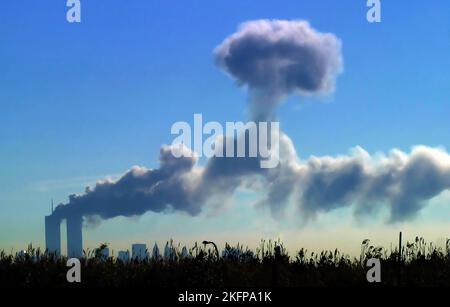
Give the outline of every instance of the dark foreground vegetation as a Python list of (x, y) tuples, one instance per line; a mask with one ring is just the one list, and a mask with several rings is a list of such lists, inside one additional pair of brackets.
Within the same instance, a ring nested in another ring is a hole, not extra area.
[[(87, 251), (85, 256), (81, 261), (82, 283), (71, 284), (66, 281), (66, 258), (45, 254), (29, 245), (27, 252), (13, 256), (0, 252), (0, 282), (1, 286), (36, 287), (166, 287), (248, 287), (357, 286), (450, 286), (450, 239), (445, 247), (436, 247), (419, 237), (413, 242), (408, 242), (404, 245), (400, 257), (397, 249), (389, 250), (371, 245), (369, 240), (363, 240), (360, 258), (353, 258), (338, 251), (324, 251), (318, 254), (302, 249), (295, 255), (289, 256), (281, 242), (262, 241), (259, 248), (253, 251), (239, 245), (232, 247), (226, 244), (218, 258), (218, 252), (212, 244), (197, 244), (183, 255), (176, 246), (169, 258), (153, 258), (143, 261), (135, 261), (123, 262), (112, 257), (106, 258), (102, 257), (101, 248), (91, 252)], [(381, 262), (381, 283), (377, 285), (367, 283), (366, 274), (369, 268), (365, 264), (369, 258), (378, 258)]]

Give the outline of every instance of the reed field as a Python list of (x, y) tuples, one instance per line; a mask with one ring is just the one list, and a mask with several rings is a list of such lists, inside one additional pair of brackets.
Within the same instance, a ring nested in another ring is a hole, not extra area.
[[(341, 286), (369, 287), (426, 286), (450, 286), (450, 240), (447, 240), (445, 247), (438, 247), (418, 237), (414, 241), (403, 244), (400, 255), (397, 247), (391, 250), (371, 245), (370, 240), (363, 240), (361, 247), (361, 256), (351, 257), (337, 250), (325, 251), (316, 253), (300, 248), (296, 254), (290, 256), (281, 241), (261, 241), (258, 248), (251, 250), (239, 244), (235, 246), (226, 245), (217, 248), (210, 242), (198, 243), (188, 249), (188, 253), (183, 254), (179, 246), (175, 246), (171, 243), (171, 254), (142, 260), (121, 261), (113, 257), (103, 258), (101, 251), (107, 244), (102, 244), (97, 250), (85, 250), (85, 255), (81, 260), (81, 283), (67, 283), (66, 274), (69, 269), (66, 265), (67, 258), (48, 254), (30, 245), (26, 251), (14, 255), (0, 251), (0, 284), (4, 287), (177, 287), (181, 288), (204, 287), (314, 287)], [(381, 264), (381, 283), (369, 283), (365, 276), (370, 267), (365, 266), (369, 258), (378, 258)]]

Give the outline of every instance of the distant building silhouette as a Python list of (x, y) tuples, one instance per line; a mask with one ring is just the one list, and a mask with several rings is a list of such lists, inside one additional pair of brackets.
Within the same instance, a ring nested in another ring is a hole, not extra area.
[(123, 262), (128, 262), (130, 259), (130, 255), (129, 251), (119, 251), (118, 254), (117, 259), (118, 259)]
[(61, 247), (60, 224), (60, 220), (52, 215), (48, 215), (50, 216), (45, 216), (45, 238), (46, 248), (48, 253), (54, 253), (58, 256), (60, 256), (61, 251)]
[(109, 258), (110, 254), (110, 252), (109, 248), (103, 245), (101, 245), (101, 247), (95, 249), (95, 257), (100, 260), (105, 261)]
[(82, 216), (73, 216), (66, 219), (67, 226), (67, 256), (70, 257), (80, 258), (83, 256), (82, 237)]
[[(83, 255), (82, 226), (82, 216), (73, 216), (66, 219), (67, 231), (67, 256), (72, 257), (81, 258)], [(45, 239), (46, 249), (48, 253), (53, 253), (60, 257), (61, 253), (61, 236), (60, 229), (61, 219), (52, 214), (53, 215), (45, 216)]]
[(110, 256), (110, 252), (109, 248), (104, 248), (102, 251), (102, 257), (107, 258), (111, 257)]
[(142, 244), (134, 243), (136, 244), (132, 244), (132, 259), (135, 260), (144, 260), (148, 258), (147, 247), (146, 249), (146, 244)]

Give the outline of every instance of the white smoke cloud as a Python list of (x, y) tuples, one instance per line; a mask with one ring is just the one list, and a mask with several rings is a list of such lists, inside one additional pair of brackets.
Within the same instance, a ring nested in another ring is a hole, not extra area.
[[(192, 215), (199, 214), (205, 206), (220, 206), (230, 200), (237, 189), (243, 187), (250, 188), (259, 187), (264, 193), (258, 203), (271, 209), (276, 216), (283, 212), (288, 204), (294, 205), (298, 210), (300, 218), (307, 220), (342, 207), (351, 206), (358, 215), (368, 214), (382, 207), (389, 207), (391, 222), (407, 220), (416, 216), (429, 200), (450, 188), (450, 156), (444, 149), (416, 146), (408, 153), (393, 149), (389, 154), (371, 155), (359, 146), (349, 154), (335, 157), (311, 157), (302, 161), (298, 156), (292, 141), (287, 135), (279, 133), (279, 166), (272, 169), (261, 169), (259, 158), (212, 158), (201, 168), (193, 152), (177, 159), (172, 154), (172, 150), (179, 150), (188, 154), (190, 149), (162, 146), (160, 153), (160, 167), (156, 169), (134, 167), (116, 181), (109, 180), (97, 183), (94, 188), (81, 195), (72, 195), (68, 204), (58, 206), (54, 214), (61, 219), (71, 215), (94, 216), (106, 219), (118, 216), (137, 216), (149, 211), (158, 212), (185, 212)], [(244, 23), (237, 32), (226, 39), (215, 51), (217, 64), (242, 84), (249, 87), (253, 117), (266, 118), (283, 97), (293, 93), (310, 94), (327, 93), (333, 90), (336, 76), (342, 70), (341, 43), (334, 35), (319, 33), (303, 21), (260, 20)]]
[(309, 94), (329, 93), (334, 90), (336, 76), (342, 71), (341, 41), (334, 35), (329, 33), (321, 33), (312, 28), (307, 21), (264, 20), (258, 20), (243, 23), (238, 31), (224, 40), (214, 51), (217, 65), (235, 78), (238, 84), (248, 86), (250, 93), (252, 115), (258, 118), (271, 112), (274, 106), (280, 102), (282, 98), (292, 93)]
[(368, 214), (385, 206), (390, 210), (390, 222), (407, 220), (416, 216), (429, 200), (450, 189), (450, 156), (444, 149), (421, 146), (414, 147), (409, 154), (396, 149), (387, 154), (371, 155), (360, 147), (355, 148), (350, 155), (317, 157), (313, 156), (305, 160), (298, 159), (291, 140), (283, 133), (280, 138), (281, 154), (280, 166), (273, 169), (260, 169), (256, 158), (212, 158), (205, 167), (197, 166), (195, 158), (176, 159), (167, 164), (165, 154), (172, 149), (165, 147), (161, 150), (161, 168), (152, 170), (138, 167), (134, 167), (115, 182), (108, 181), (100, 182), (91, 190), (82, 195), (70, 197), (70, 204), (57, 207), (55, 214), (63, 218), (70, 215), (97, 216), (105, 219), (117, 216), (131, 216), (140, 215), (148, 211), (159, 212), (168, 212), (183, 211), (193, 215), (199, 214), (204, 206), (214, 204), (225, 204), (239, 187), (253, 188), (252, 182), (258, 180), (266, 192), (258, 203), (269, 207), (278, 217), (289, 203), (297, 207), (301, 219), (308, 220), (322, 213), (326, 213), (342, 207), (352, 206), (358, 215)]
[(361, 148), (357, 148), (352, 155), (337, 157), (313, 157), (304, 162), (297, 165), (297, 169), (300, 187), (297, 202), (304, 216), (313, 216), (320, 212), (327, 212), (343, 206), (354, 206), (356, 214), (372, 213), (379, 206), (386, 205), (390, 209), (390, 222), (407, 220), (414, 217), (425, 206), (426, 202), (450, 188), (450, 156), (444, 149), (416, 146), (409, 154), (398, 150), (392, 150), (389, 154), (376, 157), (370, 155)]

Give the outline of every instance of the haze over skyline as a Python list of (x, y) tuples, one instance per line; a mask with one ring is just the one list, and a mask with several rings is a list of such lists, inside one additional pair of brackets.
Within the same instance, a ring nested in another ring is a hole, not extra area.
[[(160, 146), (171, 142), (170, 126), (176, 121), (182, 120), (190, 122), (194, 113), (202, 113), (205, 119), (219, 122), (246, 120), (247, 93), (214, 65), (213, 50), (243, 22), (262, 19), (307, 20), (318, 31), (335, 35), (342, 41), (343, 70), (331, 95), (318, 98), (293, 96), (279, 105), (277, 112), (283, 131), (290, 137), (300, 158), (347, 155), (350, 148), (361, 146), (372, 155), (378, 152), (388, 154), (395, 147), (408, 154), (415, 145), (448, 148), (449, 80), (450, 23), (447, 14), (450, 4), (437, 0), (433, 6), (420, 3), (405, 5), (383, 2), (383, 21), (379, 24), (367, 24), (365, 3), (320, 1), (314, 4), (293, 1), (258, 3), (254, 1), (243, 3), (164, 3), (139, 1), (128, 5), (119, 0), (106, 3), (83, 3), (83, 22), (75, 25), (64, 22), (65, 5), (45, 2), (38, 5), (16, 0), (0, 13), (2, 43), (0, 63), (4, 73), (0, 75), (1, 125), (0, 133), (2, 141), (0, 184), (0, 249), (22, 248), (30, 242), (43, 247), (43, 216), (49, 214), (51, 197), (58, 203), (68, 203), (68, 194), (84, 192), (85, 187), (109, 176), (116, 178), (136, 164), (157, 169)], [(358, 251), (361, 239), (370, 238), (381, 245), (396, 241), (396, 233), (401, 230), (411, 237), (422, 235), (431, 240), (442, 240), (449, 232), (449, 193), (445, 192), (434, 198), (414, 217), (386, 224), (389, 214), (385, 209), (359, 219), (354, 218), (353, 208), (345, 207), (318, 216), (304, 225), (294, 213), (278, 219), (266, 208), (253, 208), (259, 194), (240, 188), (232, 202), (218, 212), (213, 208), (194, 216), (184, 213), (147, 213), (139, 218), (115, 218), (84, 230), (85, 247), (92, 247), (106, 241), (116, 250), (125, 249), (133, 242), (164, 242), (170, 238), (186, 244), (204, 239), (255, 244), (262, 238), (282, 238), (292, 250), (303, 246), (321, 249), (341, 248), (346, 252)]]

